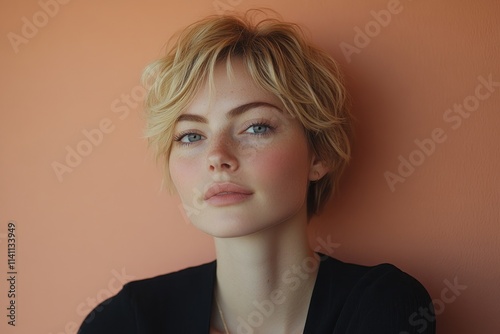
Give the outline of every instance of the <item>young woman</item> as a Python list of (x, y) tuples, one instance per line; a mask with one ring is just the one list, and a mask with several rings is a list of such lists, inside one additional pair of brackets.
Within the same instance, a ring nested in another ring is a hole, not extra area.
[(345, 263), (310, 250), (306, 230), (309, 219), (321, 209), (336, 186), (350, 155), (350, 121), (345, 90), (336, 64), (327, 54), (308, 44), (295, 25), (272, 19), (253, 22), (251, 17), (220, 16), (207, 18), (188, 27), (179, 37), (166, 56), (150, 66), (144, 74), (150, 90), (146, 99), (147, 135), (158, 158), (165, 163), (167, 182), (178, 194), (186, 207), (196, 208), (190, 215), (191, 224), (214, 237), (217, 261), (158, 277), (129, 283), (117, 295), (98, 306), (83, 322), (79, 333), (334, 333), (435, 333), (430, 296), (418, 281), (389, 264), (370, 267)]

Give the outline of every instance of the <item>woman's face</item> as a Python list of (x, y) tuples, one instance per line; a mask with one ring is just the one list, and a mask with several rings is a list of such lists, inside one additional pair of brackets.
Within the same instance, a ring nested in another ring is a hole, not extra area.
[(175, 124), (174, 140), (169, 161), (170, 175), (190, 220), (200, 230), (217, 237), (235, 237), (251, 234), (293, 219), (306, 219), (306, 198), (309, 179), (317, 179), (317, 174), (313, 167), (313, 156), (309, 151), (304, 131), (301, 124), (287, 113), (278, 99), (255, 85), (240, 59), (232, 59), (233, 76), (229, 79), (224, 62), (216, 66), (214, 78), (215, 90), (211, 94), (206, 83)]

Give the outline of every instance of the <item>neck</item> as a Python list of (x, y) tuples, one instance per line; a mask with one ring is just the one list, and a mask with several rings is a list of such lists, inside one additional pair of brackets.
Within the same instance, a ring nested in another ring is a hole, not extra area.
[(275, 226), (248, 236), (233, 238), (215, 238), (215, 242), (217, 258), (217, 283), (215, 294), (224, 315), (225, 321), (230, 332), (236, 332), (245, 326), (248, 332), (248, 327), (257, 332), (263, 330), (274, 333), (282, 333), (302, 332), (306, 317), (312, 292), (316, 278), (318, 263), (308, 244), (306, 219), (284, 222)]

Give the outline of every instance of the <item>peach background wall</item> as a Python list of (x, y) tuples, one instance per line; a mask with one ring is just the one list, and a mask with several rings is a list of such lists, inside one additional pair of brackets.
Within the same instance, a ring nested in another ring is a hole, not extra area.
[[(496, 0), (413, 0), (367, 0), (261, 1), (255, 0), (137, 1), (0, 0), (0, 113), (0, 333), (72, 333), (92, 306), (115, 292), (128, 280), (149, 277), (214, 259), (212, 240), (194, 229), (183, 217), (177, 199), (159, 190), (161, 177), (142, 138), (140, 73), (143, 67), (161, 54), (161, 47), (174, 32), (197, 19), (216, 12), (216, 5), (239, 10), (262, 6), (273, 8), (287, 19), (305, 26), (313, 41), (337, 58), (345, 70), (354, 101), (354, 112), (358, 120), (353, 162), (343, 183), (341, 193), (329, 202), (326, 212), (311, 223), (312, 246), (343, 260), (366, 264), (392, 262), (417, 278), (428, 288), (439, 310), (438, 333), (500, 333), (500, 201), (499, 190), (500, 62), (500, 3)], [(7, 226), (12, 220), (16, 225), (16, 327), (7, 326)], [(374, 19), (382, 9), (391, 15), (379, 17), (383, 25)], [(79, 158), (68, 153), (74, 149), (85, 155)], [(454, 284), (460, 286), (454, 292), (447, 287)]]

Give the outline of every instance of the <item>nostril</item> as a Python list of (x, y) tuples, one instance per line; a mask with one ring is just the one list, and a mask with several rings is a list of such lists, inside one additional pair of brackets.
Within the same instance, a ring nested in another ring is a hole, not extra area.
[(236, 159), (233, 155), (231, 151), (221, 145), (212, 150), (209, 154), (207, 158), (210, 170), (216, 170), (221, 169), (225, 170), (232, 169), (234, 166)]

